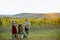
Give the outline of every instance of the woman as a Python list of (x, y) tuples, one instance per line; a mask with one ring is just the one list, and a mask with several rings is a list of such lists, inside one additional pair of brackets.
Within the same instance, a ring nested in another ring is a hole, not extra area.
[(15, 21), (12, 21), (12, 38), (16, 38), (17, 36), (16, 37), (17, 32), (16, 25), (15, 26)]

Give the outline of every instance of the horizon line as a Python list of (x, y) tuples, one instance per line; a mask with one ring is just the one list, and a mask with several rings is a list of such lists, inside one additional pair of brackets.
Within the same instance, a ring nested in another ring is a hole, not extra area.
[[(55, 13), (60, 13), (60, 12), (50, 12), (46, 13), (48, 12), (43, 13), (45, 12), (42, 12), (38, 13), (31, 13), (32, 14), (48, 14), (52, 13), (50, 14)], [(25, 13), (20, 13), (12, 14), (8, 13), (10, 14), (3, 14), (1, 13), (0, 15), (15, 15), (19, 14), (23, 14)], [(30, 12), (24, 12), (26, 13), (30, 13)]]

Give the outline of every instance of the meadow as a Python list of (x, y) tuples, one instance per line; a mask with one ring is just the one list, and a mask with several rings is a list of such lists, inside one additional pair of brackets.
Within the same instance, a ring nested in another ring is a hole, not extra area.
[[(49, 18), (47, 18), (45, 19), (45, 18), (40, 18), (37, 20), (37, 18), (35, 18), (34, 19), (33, 18), (31, 19), (29, 18), (29, 20), (31, 22), (32, 25), (31, 25), (30, 32), (29, 32), (29, 37), (27, 39), (24, 39), (24, 40), (60, 40), (60, 21), (59, 20), (60, 20), (60, 18), (58, 18), (57, 19), (55, 18), (53, 19), (53, 18), (51, 18), (49, 19)], [(7, 19), (7, 18), (2, 18), (0, 19), (0, 23), (1, 25), (0, 25), (0, 40), (11, 40), (12, 37), (11, 36), (13, 35), (11, 34), (11, 21), (10, 20), (11, 20), (10, 18)], [(17, 21), (16, 23), (18, 24), (21, 23), (24, 24), (24, 18), (23, 19), (18, 19), (19, 18), (15, 19)], [(13, 19), (13, 18), (12, 19)], [(18, 20), (18, 21), (17, 20)]]

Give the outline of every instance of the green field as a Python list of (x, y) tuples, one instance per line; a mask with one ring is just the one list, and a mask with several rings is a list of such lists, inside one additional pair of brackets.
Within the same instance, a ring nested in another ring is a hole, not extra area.
[[(29, 37), (26, 39), (23, 40), (60, 40), (60, 26), (59, 28), (60, 25), (56, 26), (57, 25), (53, 25), (56, 27), (52, 27), (52, 25), (50, 26), (49, 24), (48, 26), (44, 25), (45, 26), (35, 27), (31, 27), (29, 34)], [(11, 40), (11, 35), (12, 37), (11, 32), (11, 27), (9, 28), (3, 28), (7, 31), (4, 32), (0, 32), (0, 40)], [(9, 31), (8, 32), (8, 30), (9, 30)]]

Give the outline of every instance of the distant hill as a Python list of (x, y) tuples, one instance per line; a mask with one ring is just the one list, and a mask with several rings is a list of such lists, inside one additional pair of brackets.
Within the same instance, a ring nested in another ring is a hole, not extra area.
[(50, 14), (39, 13), (33, 14), (35, 13), (24, 13), (20, 14), (16, 14), (15, 16), (24, 17), (35, 17), (44, 18), (49, 17), (47, 18), (54, 17), (60, 17), (60, 13), (48, 13)]
[(30, 13), (20, 13), (22, 14), (17, 14), (14, 16), (25, 17), (32, 17), (38, 14)]
[(33, 17), (36, 17), (45, 18), (48, 17), (46, 18), (55, 17), (60, 17), (60, 13), (51, 13), (47, 14), (38, 14)]
[(49, 17), (47, 18), (54, 17), (60, 17), (60, 13), (51, 13), (47, 14), (41, 13), (42, 14), (38, 13), (34, 14), (36, 13), (19, 13), (21, 14), (11, 15), (0, 15), (0, 17), (6, 17), (17, 18), (21, 18), (25, 17), (25, 18), (29, 17), (33, 18), (34, 17), (42, 18), (46, 18)]
[(20, 18), (18, 16), (10, 15), (0, 15), (0, 17), (3, 17), (1, 18), (5, 17), (16, 18)]

